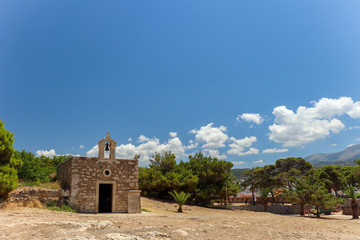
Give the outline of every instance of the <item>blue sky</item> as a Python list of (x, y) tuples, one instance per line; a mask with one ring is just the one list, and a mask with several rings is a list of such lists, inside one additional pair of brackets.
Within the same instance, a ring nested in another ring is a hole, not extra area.
[(289, 156), (302, 157), (319, 152), (336, 152), (351, 144), (360, 143), (360, 8), (360, 1), (144, 1), (39, 1), (0, 1), (0, 117), (5, 123), (6, 128), (15, 133), (15, 148), (46, 155), (65, 154), (96, 156), (96, 143), (108, 132), (118, 142), (117, 157), (132, 157), (136, 152), (141, 154), (141, 164), (146, 165), (149, 157), (156, 151), (171, 150), (181, 159), (186, 160), (189, 154), (199, 151), (234, 162), (236, 168), (259, 166), (275, 162), (279, 158)]

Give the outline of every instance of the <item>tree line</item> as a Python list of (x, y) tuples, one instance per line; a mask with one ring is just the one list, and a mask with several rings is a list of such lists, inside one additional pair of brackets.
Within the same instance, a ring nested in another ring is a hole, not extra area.
[[(275, 203), (274, 190), (281, 189), (285, 197), (300, 205), (301, 209), (301, 215), (304, 215), (304, 206), (307, 204), (316, 208), (317, 215), (319, 218), (320, 209), (334, 209), (337, 203), (343, 202), (343, 197), (348, 197), (353, 198), (353, 203), (358, 196), (355, 190), (360, 188), (360, 166), (353, 167), (349, 166), (344, 167), (336, 166), (326, 166), (316, 169), (308, 162), (301, 158), (295, 158), (291, 157), (277, 160), (275, 164), (262, 167), (253, 168), (245, 172), (241, 185), (251, 190), (253, 197), (253, 203), (255, 203), (255, 199), (254, 195), (255, 191), (259, 191), (265, 200), (264, 203), (265, 205), (269, 193)], [(360, 165), (360, 160), (354, 161)], [(354, 202), (351, 206), (355, 209)], [(341, 196), (338, 192), (342, 192)]]
[(150, 161), (149, 167), (139, 167), (139, 187), (145, 196), (167, 199), (171, 198), (169, 192), (173, 191), (180, 192), (185, 192), (191, 194), (189, 200), (194, 203), (199, 205), (206, 206), (210, 205), (215, 201), (221, 199), (228, 203), (229, 196), (238, 194), (240, 188), (239, 181), (232, 175), (230, 171), (233, 166), (232, 162), (217, 159), (210, 156), (205, 156), (200, 152), (189, 156), (189, 161), (185, 162), (181, 161), (177, 163), (175, 154), (170, 151), (165, 151), (161, 153), (156, 153)]

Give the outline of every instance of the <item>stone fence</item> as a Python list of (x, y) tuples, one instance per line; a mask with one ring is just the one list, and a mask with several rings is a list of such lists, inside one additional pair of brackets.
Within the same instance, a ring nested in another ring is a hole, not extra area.
[[(232, 197), (234, 198), (230, 198), (230, 202), (233, 203), (249, 203), (253, 201), (253, 198), (251, 197)], [(275, 202), (278, 203), (290, 203), (292, 202), (282, 197), (275, 197)], [(256, 197), (256, 203), (263, 203), (263, 198), (261, 197)], [(273, 198), (272, 197), (268, 197), (268, 202), (271, 203), (273, 202)]]
[(9, 202), (22, 202), (32, 200), (38, 200), (43, 204), (59, 200), (59, 190), (53, 189), (42, 189), (30, 187), (23, 187), (25, 188), (20, 188), (16, 189), (11, 192), (10, 192), (9, 196), (6, 201)]
[[(300, 206), (298, 205), (268, 205), (268, 212), (278, 214), (300, 214)], [(264, 212), (264, 205), (262, 204), (257, 204), (255, 205), (248, 205), (232, 206), (232, 209), (245, 210), (259, 212)], [(307, 211), (307, 209), (305, 206), (305, 211)]]

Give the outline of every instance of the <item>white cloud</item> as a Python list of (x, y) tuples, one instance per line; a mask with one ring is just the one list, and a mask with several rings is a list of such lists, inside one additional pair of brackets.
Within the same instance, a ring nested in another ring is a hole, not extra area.
[(353, 143), (351, 144), (350, 144), (346, 147), (348, 148), (353, 146), (357, 144)]
[(244, 113), (242, 114), (237, 116), (236, 120), (239, 122), (240, 120), (241, 119), (248, 122), (252, 122), (258, 125), (260, 125), (264, 120), (261, 116), (260, 114), (256, 113)]
[(138, 143), (149, 141), (150, 139), (143, 135), (141, 135), (138, 137), (138, 141), (136, 142), (140, 142)]
[(360, 138), (356, 138), (355, 141), (360, 141)]
[(349, 127), (349, 130), (358, 129), (360, 129), (360, 126), (353, 126)]
[(252, 163), (257, 164), (263, 164), (263, 160), (260, 160), (256, 161), (252, 162)]
[(80, 144), (79, 149), (84, 149), (84, 147), (85, 146), (81, 145)]
[(337, 144), (331, 144), (331, 146), (337, 146)]
[(127, 141), (132, 142), (132, 138), (131, 137), (127, 139), (129, 140)]
[(213, 158), (223, 159), (227, 159), (227, 158), (226, 154), (220, 154), (219, 150), (215, 149), (204, 149), (203, 151), (205, 156), (211, 156)]
[(273, 149), (269, 148), (271, 149), (266, 149), (261, 152), (264, 153), (279, 153), (288, 152), (288, 149), (284, 148), (285, 149), (271, 148)]
[(352, 109), (348, 112), (347, 113), (350, 117), (355, 118), (360, 118), (360, 102), (358, 101), (359, 102), (355, 102), (353, 105)]
[(202, 146), (202, 148), (216, 148), (225, 147), (225, 142), (229, 139), (228, 135), (224, 133), (228, 129), (224, 126), (216, 127), (212, 127), (213, 123), (210, 123), (209, 125), (203, 126), (198, 130), (194, 129), (189, 132), (195, 134), (195, 138), (197, 142), (201, 143), (205, 143)]
[(54, 149), (52, 149), (48, 151), (46, 150), (37, 150), (36, 152), (36, 156), (38, 157), (43, 156), (52, 158), (53, 157), (57, 155)]
[(360, 117), (360, 102), (355, 102), (349, 97), (342, 97), (338, 99), (321, 98), (318, 102), (312, 101), (313, 107), (308, 107), (300, 106), (295, 113), (284, 106), (281, 106), (274, 108), (273, 113), (275, 116), (275, 121), (273, 125), (269, 126), (270, 133), (269, 134), (269, 139), (279, 143), (283, 143), (286, 146), (296, 146), (308, 143), (328, 136), (332, 133), (338, 133), (346, 126), (338, 119), (333, 117), (347, 114), (353, 118)]
[(93, 148), (88, 151), (87, 150), (86, 156), (89, 157), (98, 157), (98, 145), (95, 145)]
[(232, 161), (231, 163), (235, 166), (242, 165), (246, 162), (242, 161)]
[(171, 132), (170, 131), (169, 136), (173, 138), (177, 136), (177, 132)]
[(250, 136), (252, 137), (246, 137), (242, 139), (237, 139), (233, 137), (230, 138), (230, 141), (233, 142), (229, 144), (230, 149), (227, 152), (228, 154), (233, 155), (242, 156), (254, 154), (258, 154), (259, 152), (259, 150), (255, 148), (250, 148), (250, 149), (246, 151), (246, 148), (249, 148), (253, 143), (257, 141), (257, 138), (254, 136)]
[(193, 149), (198, 147), (198, 143), (190, 143), (190, 145), (188, 145), (187, 144), (186, 149)]

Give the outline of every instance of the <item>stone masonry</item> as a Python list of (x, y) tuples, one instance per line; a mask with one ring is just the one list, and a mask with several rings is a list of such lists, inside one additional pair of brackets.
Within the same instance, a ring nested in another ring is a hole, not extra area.
[[(106, 137), (98, 142), (99, 150), (99, 158), (79, 157), (72, 157), (67, 161), (60, 165), (58, 171), (58, 177), (65, 196), (71, 205), (79, 212), (89, 213), (108, 212), (131, 213), (141, 213), (140, 194), (140, 190), (138, 190), (138, 159), (116, 159), (115, 154), (116, 142), (110, 138), (108, 133)], [(107, 159), (105, 153), (106, 144), (109, 148), (110, 152)]]

